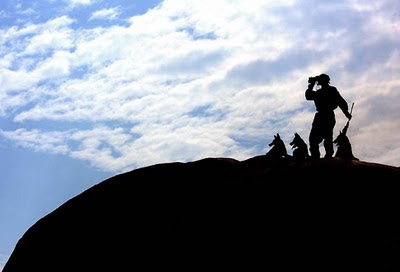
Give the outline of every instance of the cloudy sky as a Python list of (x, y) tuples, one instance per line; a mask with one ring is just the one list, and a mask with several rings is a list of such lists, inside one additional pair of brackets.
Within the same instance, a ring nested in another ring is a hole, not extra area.
[[(367, 1), (355, 0), (322, 1), (310, 0), (210, 0), (194, 1), (168, 0), (162, 1), (114, 0), (42, 0), (22, 1), (0, 0), (0, 269), (20, 237), (32, 224), (67, 200), (98, 182), (119, 173), (162, 162), (192, 161), (206, 157), (229, 157), (241, 160), (267, 152), (274, 134), (279, 133), (287, 143), (296, 131), (307, 141), (315, 109), (314, 104), (304, 99), (308, 77), (327, 73), (349, 105), (355, 101), (353, 116), (348, 133), (356, 157), (362, 160), (400, 166), (400, 3), (396, 0)], [(347, 121), (338, 109), (335, 136)]]

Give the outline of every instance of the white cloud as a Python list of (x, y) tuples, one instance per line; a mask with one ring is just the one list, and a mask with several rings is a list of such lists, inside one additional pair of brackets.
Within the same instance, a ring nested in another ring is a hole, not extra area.
[(67, 16), (63, 16), (49, 21), (41, 25), (37, 26), (37, 33), (32, 37), (26, 39), (27, 44), (25, 49), (22, 55), (42, 54), (47, 52), (50, 50), (57, 50), (68, 49), (72, 47), (73, 43), (71, 36), (73, 31), (67, 27), (75, 21)]
[(68, 147), (65, 142), (66, 134), (62, 132), (51, 132), (43, 133), (37, 129), (33, 130), (28, 130), (21, 128), (14, 131), (6, 131), (0, 130), (0, 134), (7, 139), (12, 140), (16, 142), (21, 146), (27, 148), (31, 148), (37, 151), (54, 153), (57, 154), (66, 154), (68, 150)]
[(3, 30), (3, 39), (0, 40), (0, 53), (3, 57), (2, 65), (0, 67), (0, 99), (2, 103), (2, 107), (0, 113), (3, 117), (8, 111), (17, 109), (29, 103), (38, 99), (44, 88), (38, 85), (46, 81), (50, 83), (49, 80), (59, 80), (63, 77), (69, 74), (71, 63), (69, 51), (73, 44), (73, 31), (68, 27), (75, 21), (66, 16), (62, 16), (37, 25), (27, 25), (21, 28), (16, 27), (12, 27), (7, 30)]
[(90, 16), (89, 20), (100, 19), (113, 20), (117, 18), (120, 13), (120, 7), (115, 7), (111, 8), (98, 10), (92, 13), (91, 18)]
[(393, 132), (398, 132), (400, 128), (399, 122), (387, 121), (382, 121), (382, 122), (366, 124), (365, 126), (357, 129), (356, 133), (352, 132), (348, 135), (353, 143), (353, 151), (360, 158), (367, 161), (377, 161), (381, 163), (397, 166), (400, 166), (400, 147), (397, 143), (398, 139), (398, 134)]
[(67, 51), (58, 51), (53, 54), (53, 56), (38, 64), (36, 68), (32, 73), (36, 78), (40, 78), (42, 80), (56, 79), (65, 76), (69, 74), (70, 62), (70, 53)]
[(24, 53), (29, 55), (38, 54), (42, 54), (48, 52), (49, 50), (53, 50), (68, 49), (72, 46), (70, 38), (68, 35), (69, 33), (57, 30), (54, 32), (46, 31), (40, 34), (33, 37), (29, 42)]
[(98, 1), (96, 0), (65, 0), (68, 4), (70, 7), (74, 8), (80, 6), (88, 6), (93, 4)]
[[(0, 36), (1, 52), (6, 57), (2, 63), (0, 98), (3, 116), (8, 115), (22, 127), (14, 131), (3, 131), (2, 135), (24, 146), (47, 152), (56, 152), (87, 161), (100, 168), (115, 171), (161, 162), (194, 160), (209, 156), (228, 156), (241, 159), (267, 152), (267, 142), (278, 132), (288, 142), (296, 131), (307, 140), (314, 110), (313, 103), (305, 101), (304, 94), (308, 77), (324, 72), (331, 75), (331, 81), (349, 102), (356, 101), (356, 110), (349, 133), (354, 140), (355, 156), (392, 164), (400, 164), (392, 151), (400, 146), (391, 137), (382, 135), (382, 139), (395, 142), (393, 145), (382, 145), (381, 141), (368, 136), (378, 131), (400, 133), (400, 127), (388, 125), (397, 121), (398, 116), (379, 110), (381, 106), (375, 98), (378, 94), (388, 96), (386, 108), (397, 108), (399, 98), (395, 94), (400, 88), (399, 80), (398, 19), (384, 20), (394, 2), (386, 0), (383, 4), (366, 6), (361, 2), (337, 1), (333, 5), (310, 0), (311, 11), (302, 1), (181, 1), (169, 0), (143, 15), (132, 17), (128, 26), (112, 26), (107, 28), (71, 29), (73, 19), (63, 16), (42, 24), (4, 30)], [(46, 128), (31, 130), (23, 129), (25, 121), (66, 121), (71, 125), (80, 121), (88, 122), (92, 128), (56, 131)], [(337, 111), (336, 133), (346, 122), (341, 112)], [(92, 15), (93, 19), (114, 14), (112, 8)], [(379, 152), (367, 148), (375, 145), (382, 146)], [(375, 115), (379, 116), (371, 128), (370, 119)], [(18, 46), (6, 47), (11, 39)], [(42, 144), (50, 138), (50, 144)], [(371, 22), (379, 23), (372, 27)]]

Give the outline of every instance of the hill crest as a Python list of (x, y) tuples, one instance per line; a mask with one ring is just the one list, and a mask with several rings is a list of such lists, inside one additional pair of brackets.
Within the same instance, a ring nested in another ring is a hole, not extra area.
[(240, 264), (267, 267), (275, 263), (287, 268), (304, 267), (322, 269), (315, 260), (320, 260), (325, 268), (344, 265), (356, 269), (373, 267), (386, 270), (399, 269), (394, 259), (400, 252), (400, 225), (397, 219), (399, 204), (397, 193), (400, 188), (400, 168), (368, 162), (333, 158), (299, 162), (289, 158), (274, 159), (263, 155), (241, 161), (230, 158), (209, 158), (187, 163), (164, 163), (141, 168), (112, 177), (92, 187), (68, 201), (33, 225), (19, 241), (3, 271), (7, 272), (33, 270), (52, 271), (56, 268), (79, 270), (132, 267), (164, 268), (171, 267), (184, 270), (190, 267), (216, 265), (226, 267), (236, 267)]

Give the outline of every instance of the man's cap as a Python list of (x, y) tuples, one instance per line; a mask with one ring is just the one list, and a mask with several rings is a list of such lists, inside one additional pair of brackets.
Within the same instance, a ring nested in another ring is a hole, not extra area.
[(321, 82), (329, 83), (330, 81), (330, 77), (326, 74), (322, 74), (318, 76), (318, 80), (321, 84)]

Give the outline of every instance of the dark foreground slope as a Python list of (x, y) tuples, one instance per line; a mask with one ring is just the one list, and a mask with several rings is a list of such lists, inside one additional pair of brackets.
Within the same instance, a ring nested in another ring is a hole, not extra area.
[(337, 271), (371, 270), (378, 271), (399, 271), (400, 241), (399, 207), (400, 169), (393, 167), (365, 162), (336, 159), (324, 159), (298, 163), (289, 159), (269, 160), (264, 155), (240, 162), (232, 159), (206, 159), (189, 163), (173, 163), (156, 165), (135, 170), (106, 180), (80, 194), (40, 220), (28, 230), (20, 240), (5, 267), (3, 272), (40, 271), (96, 271), (100, 270), (119, 271), (169, 269), (190, 271), (197, 268), (210, 269), (244, 268), (248, 270), (253, 266), (271, 270), (290, 271), (301, 269), (325, 271), (331, 268)]

